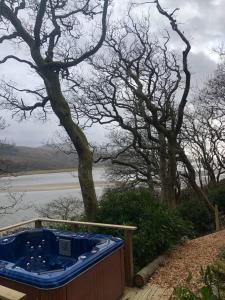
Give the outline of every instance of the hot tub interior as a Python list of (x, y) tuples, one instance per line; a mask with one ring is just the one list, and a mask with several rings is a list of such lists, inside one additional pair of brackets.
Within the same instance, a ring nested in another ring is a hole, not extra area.
[(89, 253), (96, 253), (99, 246), (107, 242), (106, 239), (90, 237), (90, 235), (80, 234), (63, 234), (56, 231), (56, 232), (45, 229), (39, 230), (20, 233), (15, 236), (10, 236), (0, 240), (0, 260), (13, 263), (13, 268), (21, 268), (27, 271), (42, 274), (48, 272), (57, 272), (65, 269), (76, 263), (79, 258), (82, 259)]

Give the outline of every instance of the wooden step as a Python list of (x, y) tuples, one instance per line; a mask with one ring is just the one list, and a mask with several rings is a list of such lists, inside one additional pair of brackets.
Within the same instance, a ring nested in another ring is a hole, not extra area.
[(14, 290), (3, 286), (1, 284), (0, 287), (0, 299), (3, 300), (25, 300), (27, 299), (25, 294)]
[(163, 288), (157, 285), (152, 284), (148, 284), (141, 288), (142, 289), (136, 288), (126, 288), (122, 297), (121, 300), (167, 300), (171, 299), (173, 292), (173, 288)]

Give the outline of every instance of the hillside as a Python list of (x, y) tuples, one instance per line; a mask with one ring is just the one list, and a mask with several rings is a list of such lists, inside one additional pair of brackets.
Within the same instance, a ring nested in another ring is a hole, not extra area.
[(1, 144), (0, 149), (0, 169), (1, 169), (13, 172), (25, 171), (42, 170), (50, 170), (59, 169), (72, 168), (77, 167), (77, 160), (74, 155), (67, 155), (49, 146), (38, 147), (34, 148), (32, 147), (18, 146), (6, 144)]

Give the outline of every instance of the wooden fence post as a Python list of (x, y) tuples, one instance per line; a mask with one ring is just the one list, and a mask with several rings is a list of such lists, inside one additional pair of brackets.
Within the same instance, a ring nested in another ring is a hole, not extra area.
[(125, 241), (124, 248), (124, 254), (125, 272), (125, 281), (127, 286), (133, 286), (134, 269), (133, 266), (133, 255), (132, 236), (132, 231), (130, 230), (124, 230), (124, 243)]
[(35, 228), (42, 228), (42, 221), (40, 220), (35, 220)]

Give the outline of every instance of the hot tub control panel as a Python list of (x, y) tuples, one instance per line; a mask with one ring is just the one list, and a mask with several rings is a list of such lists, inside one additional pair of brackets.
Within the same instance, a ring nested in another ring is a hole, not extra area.
[(59, 238), (58, 243), (59, 241), (59, 255), (70, 256), (71, 256), (71, 240)]

